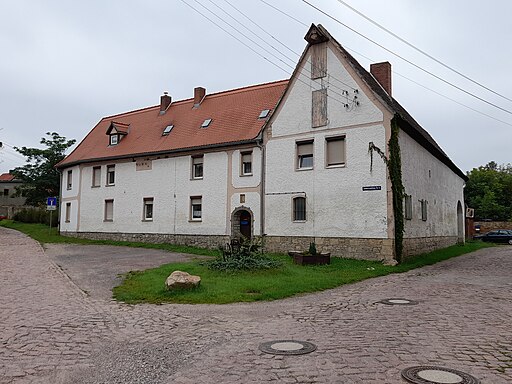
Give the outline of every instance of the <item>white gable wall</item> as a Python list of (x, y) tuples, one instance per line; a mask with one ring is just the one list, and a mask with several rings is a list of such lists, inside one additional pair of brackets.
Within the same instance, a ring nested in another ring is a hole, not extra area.
[[(274, 116), (271, 128), (271, 135), (266, 148), (267, 159), (265, 191), (266, 233), (271, 236), (305, 236), (387, 238), (387, 198), (386, 167), (378, 155), (374, 155), (373, 169), (370, 173), (369, 141), (386, 151), (386, 135), (383, 123), (383, 113), (365, 94), (330, 48), (327, 55), (328, 77), (311, 81), (309, 71), (311, 66), (309, 56), (297, 74), (302, 81), (295, 80)], [(325, 137), (345, 135), (346, 153), (346, 163), (343, 168), (325, 168)], [(328, 125), (312, 129), (312, 91), (322, 88), (322, 82), (328, 89), (327, 109)], [(314, 170), (296, 170), (296, 141), (314, 139)], [(307, 201), (307, 222), (292, 222), (292, 197), (303, 195), (305, 191)], [(360, 104), (347, 110), (342, 104), (351, 102), (341, 95), (342, 89), (347, 90), (351, 99), (356, 94)], [(362, 191), (362, 186), (382, 186), (380, 191)], [(357, 94), (350, 87), (359, 89)], [(341, 84), (337, 79), (349, 86)]]

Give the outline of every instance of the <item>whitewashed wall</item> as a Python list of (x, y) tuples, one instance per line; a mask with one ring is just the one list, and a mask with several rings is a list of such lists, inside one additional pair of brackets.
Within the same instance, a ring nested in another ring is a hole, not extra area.
[[(274, 117), (271, 129), (272, 135), (267, 144), (266, 150), (267, 160), (265, 191), (265, 212), (266, 234), (273, 236), (305, 236), (387, 238), (387, 228), (386, 167), (378, 155), (374, 155), (373, 169), (370, 173), (369, 142), (373, 142), (385, 152), (386, 146), (383, 113), (363, 92), (332, 51), (328, 50), (328, 77), (311, 81), (309, 71), (310, 67), (309, 58), (299, 73), (301, 81), (296, 81)], [(346, 166), (339, 168), (325, 168), (325, 136), (346, 135)], [(328, 125), (312, 129), (311, 111), (312, 107), (312, 91), (320, 89), (322, 82), (327, 87), (328, 98), (327, 103)], [(296, 141), (314, 139), (314, 170), (296, 170)], [(307, 200), (307, 222), (292, 222), (292, 197), (304, 195), (290, 192), (305, 192)], [(352, 89), (334, 80), (333, 77), (359, 90), (357, 94), (360, 105), (347, 110), (342, 104), (348, 101), (340, 95), (345, 88), (352, 99), (354, 93)], [(362, 186), (381, 186), (381, 191), (362, 191)]]
[[(233, 151), (232, 160), (232, 168), (228, 170), (228, 152), (219, 152), (205, 153), (203, 160), (203, 179), (191, 179), (191, 156), (185, 156), (153, 160), (151, 170), (136, 170), (136, 163), (131, 161), (84, 165), (80, 176), (78, 167), (73, 167), (74, 182), (72, 191), (66, 191), (67, 169), (63, 170), (64, 175), (62, 192), (65, 197), (61, 215), (61, 231), (139, 233), (192, 234), (203, 235), (231, 235), (231, 212), (242, 205), (249, 208), (254, 214), (254, 234), (260, 234), (260, 193), (254, 190), (261, 185), (261, 151), (256, 146), (253, 150), (253, 176), (240, 177), (240, 150)], [(190, 196), (202, 196), (202, 218), (200, 222), (190, 220)], [(143, 198), (153, 198), (153, 221), (143, 221)], [(114, 199), (113, 222), (104, 222), (105, 200)], [(106, 173), (107, 165), (115, 164), (115, 186), (106, 186)], [(101, 182), (99, 187), (92, 187), (92, 174), (94, 166), (101, 166)], [(65, 223), (65, 202), (72, 198), (73, 215), (69, 223)], [(246, 203), (240, 204), (240, 193), (246, 194)], [(81, 193), (79, 194), (79, 179), (81, 184)]]
[[(60, 207), (60, 228), (64, 231), (76, 231), (78, 226), (79, 198), (81, 185), (80, 184), (80, 166), (73, 166), (62, 171), (61, 195), (59, 203)], [(72, 172), (72, 187), (68, 191), (67, 186), (68, 180), (67, 176), (70, 169)], [(70, 218), (69, 222), (66, 222), (66, 204), (71, 202)]]
[[(405, 220), (405, 238), (446, 236), (457, 236), (457, 204), (459, 200), (464, 208), (463, 189), (464, 181), (449, 168), (403, 131), (400, 131), (399, 140), (401, 150), (402, 170), (403, 183), (405, 188), (405, 193), (412, 196), (412, 220)], [(421, 214), (421, 204), (419, 200), (427, 200), (427, 220), (423, 222)]]

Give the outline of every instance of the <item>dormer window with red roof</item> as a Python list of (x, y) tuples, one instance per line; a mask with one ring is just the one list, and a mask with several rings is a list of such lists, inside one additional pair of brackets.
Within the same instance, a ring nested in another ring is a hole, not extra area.
[(117, 122), (112, 122), (107, 130), (106, 134), (109, 135), (109, 146), (113, 146), (118, 145), (122, 138), (123, 137), (128, 134), (129, 128), (129, 124)]

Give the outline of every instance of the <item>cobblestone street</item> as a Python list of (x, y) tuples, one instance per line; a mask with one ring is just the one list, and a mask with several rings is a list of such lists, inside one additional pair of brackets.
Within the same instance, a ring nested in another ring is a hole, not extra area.
[[(38, 243), (16, 231), (0, 228), (0, 383), (256, 383), (269, 382), (292, 383), (401, 383), (400, 370), (415, 365), (438, 365), (464, 371), (489, 384), (512, 383), (512, 246), (490, 248), (406, 273), (377, 278), (327, 291), (274, 302), (225, 305), (128, 305), (117, 303), (102, 296), (87, 295), (55, 264)], [(261, 342), (282, 339), (304, 340), (318, 345), (315, 353), (299, 356), (276, 356), (260, 352), (258, 347)], [(417, 305), (386, 305), (377, 302), (387, 298), (406, 298), (418, 301)]]

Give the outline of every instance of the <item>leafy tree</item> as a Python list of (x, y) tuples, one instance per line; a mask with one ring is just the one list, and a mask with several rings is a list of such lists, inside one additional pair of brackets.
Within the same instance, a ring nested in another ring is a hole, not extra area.
[(470, 207), (475, 208), (475, 215), (476, 219), (490, 219), (498, 221), (503, 221), (512, 220), (512, 164), (500, 165), (493, 161), (487, 164), (474, 169), (467, 174), (469, 178), (465, 190), (465, 198), (466, 204)]
[(22, 148), (14, 147), (16, 151), (26, 157), (27, 164), (10, 171), (16, 178), (23, 181), (23, 185), (17, 188), (16, 195), (23, 195), (27, 197), (26, 205), (40, 206), (45, 204), (46, 197), (59, 195), (60, 179), (60, 175), (54, 166), (65, 157), (65, 151), (77, 141), (73, 139), (69, 140), (55, 132), (46, 132), (48, 138), (42, 137), (40, 143), (46, 146), (46, 149), (21, 147)]

